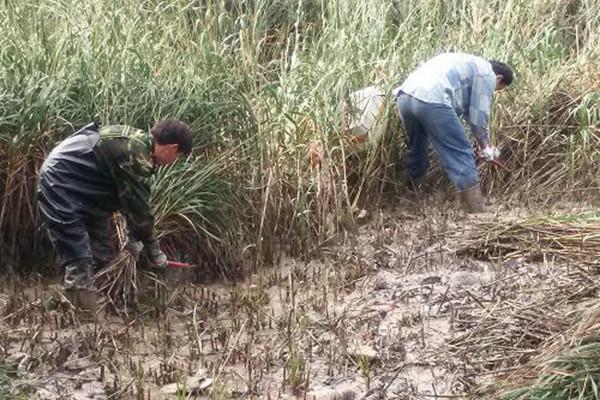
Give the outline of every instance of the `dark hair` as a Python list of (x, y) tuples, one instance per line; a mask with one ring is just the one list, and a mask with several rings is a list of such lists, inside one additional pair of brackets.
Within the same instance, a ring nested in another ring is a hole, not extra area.
[(150, 131), (154, 139), (157, 143), (162, 145), (171, 144), (177, 144), (179, 152), (189, 156), (192, 148), (192, 135), (191, 131), (187, 125), (181, 121), (174, 119), (167, 119), (156, 123), (151, 129)]
[(513, 82), (514, 77), (512, 69), (505, 63), (495, 60), (488, 60), (490, 63), (495, 74), (502, 76), (502, 83), (508, 86)]

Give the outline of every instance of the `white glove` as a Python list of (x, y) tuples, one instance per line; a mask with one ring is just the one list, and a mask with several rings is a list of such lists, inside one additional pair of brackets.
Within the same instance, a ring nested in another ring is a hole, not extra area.
[(147, 245), (146, 246), (146, 251), (151, 263), (155, 266), (159, 268), (166, 268), (168, 263), (167, 257), (161, 249), (158, 241), (154, 241)]
[(500, 154), (500, 151), (494, 146), (490, 146), (488, 143), (481, 151), (481, 156), (486, 162), (490, 162), (495, 160), (499, 158)]
[(139, 261), (140, 255), (144, 247), (142, 242), (130, 238), (126, 245), (125, 244), (125, 249), (132, 255), (135, 260), (135, 261)]

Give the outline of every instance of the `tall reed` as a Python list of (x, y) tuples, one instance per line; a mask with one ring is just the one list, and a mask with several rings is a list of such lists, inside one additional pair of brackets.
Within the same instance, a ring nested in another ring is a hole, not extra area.
[[(227, 152), (226, 171), (206, 170), (228, 184), (207, 187), (209, 201), (236, 204), (233, 223), (218, 213), (229, 207), (192, 210), (197, 231), (209, 239), (208, 226), (218, 226), (236, 259), (257, 262), (271, 259), (282, 249), (306, 255), (341, 229), (352, 228), (355, 211), (379, 199), (384, 186), (393, 181), (398, 149), (405, 149), (402, 131), (393, 128), (379, 146), (357, 152), (341, 133), (344, 99), (349, 92), (374, 83), (389, 93), (416, 65), (442, 50), (459, 50), (508, 61), (516, 70), (515, 86), (497, 95), (493, 124), (493, 140), (505, 147), (505, 159), (515, 171), (511, 176), (492, 173), (484, 178), (490, 187), (528, 194), (528, 198), (545, 198), (551, 188), (570, 194), (596, 181), (599, 100), (600, 3), (590, 0), (559, 2), (532, 1), (350, 0), (206, 0), (134, 1), (82, 0), (1, 0), (0, 5), (0, 125), (0, 248), (3, 268), (39, 270), (37, 257), (43, 249), (29, 250), (44, 239), (37, 220), (34, 196), (36, 170), (53, 145), (89, 120), (149, 127), (156, 119), (170, 116), (184, 119), (194, 128), (198, 169)], [(190, 196), (189, 187), (161, 182), (172, 189), (171, 197), (157, 196), (157, 209), (168, 207), (161, 202)], [(172, 218), (161, 228), (173, 234), (179, 229)], [(184, 233), (190, 221), (178, 220)], [(394, 119), (393, 101), (389, 101), (390, 119)]]

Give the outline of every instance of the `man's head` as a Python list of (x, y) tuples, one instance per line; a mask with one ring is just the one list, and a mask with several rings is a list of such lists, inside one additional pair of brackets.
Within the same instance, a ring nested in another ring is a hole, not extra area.
[(192, 135), (190, 130), (186, 124), (178, 120), (171, 119), (160, 121), (153, 126), (150, 131), (154, 139), (154, 159), (157, 165), (162, 165), (169, 164), (175, 161), (181, 156), (190, 154), (192, 146)]
[(495, 60), (489, 60), (489, 61), (496, 76), (496, 90), (501, 90), (512, 83), (514, 77), (512, 69), (506, 64), (502, 62)]

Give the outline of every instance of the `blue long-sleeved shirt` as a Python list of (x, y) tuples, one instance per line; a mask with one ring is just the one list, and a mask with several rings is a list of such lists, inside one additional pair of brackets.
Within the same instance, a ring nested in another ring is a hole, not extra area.
[(496, 84), (496, 79), (490, 63), (484, 59), (473, 55), (462, 53), (443, 53), (431, 59), (412, 72), (401, 86), (399, 90), (424, 102), (448, 105), (454, 109), (458, 116), (465, 116), (476, 139), (483, 145), (488, 144), (490, 114), (492, 97)]

